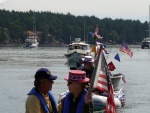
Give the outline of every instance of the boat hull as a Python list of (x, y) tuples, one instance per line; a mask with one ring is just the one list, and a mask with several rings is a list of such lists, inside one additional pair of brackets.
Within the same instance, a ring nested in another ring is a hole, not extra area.
[(73, 63), (74, 63), (79, 59), (82, 54), (75, 52), (74, 52), (70, 54), (65, 54), (66, 58), (67, 58), (68, 62)]
[[(105, 96), (97, 95), (93, 94), (92, 97), (92, 99), (94, 107), (94, 111), (101, 111), (105, 110), (107, 99), (107, 97)], [(120, 109), (122, 106), (122, 104), (120, 100), (118, 100), (120, 99), (116, 97), (118, 96), (114, 97), (114, 101), (117, 109)], [(65, 92), (64, 92), (58, 96), (60, 96), (60, 97), (58, 101), (58, 104), (61, 100), (61, 98), (62, 98), (69, 92), (67, 91)], [(117, 92), (114, 94), (118, 95), (122, 92)], [(119, 94), (116, 94), (117, 93)]]
[[(92, 98), (94, 106), (94, 111), (100, 111), (105, 109), (107, 100), (107, 97), (98, 95), (93, 95)], [(118, 98), (114, 98), (114, 101), (117, 109), (120, 109), (122, 105), (120, 100)]]
[(33, 44), (29, 46), (24, 46), (21, 48), (34, 48), (38, 47), (38, 43), (34, 43), (36, 44)]
[(110, 77), (114, 88), (114, 91), (118, 91), (120, 89), (118, 88), (121, 78), (124, 77), (120, 74), (116, 74)]

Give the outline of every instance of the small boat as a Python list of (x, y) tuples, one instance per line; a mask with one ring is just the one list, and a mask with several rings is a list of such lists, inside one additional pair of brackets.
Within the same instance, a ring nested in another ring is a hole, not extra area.
[(88, 44), (84, 41), (81, 41), (81, 38), (75, 38), (75, 42), (74, 40), (71, 44), (69, 44), (67, 52), (65, 55), (68, 61), (68, 63), (76, 63), (77, 59), (78, 61), (80, 57), (82, 55), (89, 55), (91, 50), (90, 49), (90, 44)]
[(38, 47), (38, 43), (39, 44), (37, 40), (38, 37), (34, 35), (32, 36), (28, 36), (25, 42), (25, 46), (22, 47), (25, 48), (33, 48)]
[[(149, 37), (143, 39), (142, 42), (141, 48), (143, 49), (147, 48), (148, 50), (150, 47), (150, 17), (149, 20), (149, 30), (145, 30), (149, 32)], [(149, 18), (150, 16), (150, 4), (149, 6)]]
[(148, 50), (150, 47), (150, 38), (144, 38), (144, 40), (142, 42), (141, 48), (143, 49), (147, 48)]
[(38, 47), (39, 42), (38, 41), (38, 36), (36, 30), (35, 16), (35, 12), (33, 18), (33, 32), (28, 32), (28, 36), (29, 35), (26, 39), (25, 42), (25, 46), (21, 47), (24, 48), (34, 48)]

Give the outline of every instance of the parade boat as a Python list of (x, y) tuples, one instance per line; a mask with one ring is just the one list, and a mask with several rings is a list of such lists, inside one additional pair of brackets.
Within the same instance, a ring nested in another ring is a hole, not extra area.
[[(117, 109), (118, 109), (122, 108), (125, 104), (125, 96), (123, 92), (124, 88), (125, 87), (123, 87), (118, 90), (118, 88), (120, 81), (123, 76), (121, 74), (117, 74), (117, 76), (115, 75), (111, 77), (112, 83), (113, 83), (114, 91), (114, 101)], [(94, 107), (94, 111), (99, 111), (97, 112), (102, 111), (104, 111), (106, 106), (107, 100), (107, 95), (103, 94), (104, 95), (98, 95), (100, 94), (93, 93), (92, 96), (93, 103)], [(59, 103), (61, 99), (62, 98), (69, 92), (67, 91), (64, 92), (59, 95), (59, 98), (58, 103)]]
[[(117, 68), (113, 65), (112, 66), (113, 62), (110, 66), (110, 62), (108, 65), (105, 56), (105, 54), (108, 54), (107, 50), (106, 50), (104, 45), (101, 43), (97, 44), (96, 41), (97, 37), (95, 37), (95, 44), (93, 47), (91, 53), (93, 50), (94, 54), (95, 61), (94, 63), (95, 67), (94, 68), (93, 73), (90, 79), (90, 83), (88, 88), (87, 90), (92, 93), (92, 99), (94, 106), (94, 112), (105, 112), (105, 109), (109, 110), (110, 105), (111, 106), (113, 107), (112, 109), (117, 112), (117, 109), (119, 109), (125, 105), (125, 96), (123, 92), (124, 90), (124, 86), (120, 88), (120, 80), (122, 79), (124, 82), (125, 83), (124, 75), (120, 73), (116, 74), (112, 74), (111, 70), (112, 71)], [(60, 97), (58, 101), (58, 103), (60, 102), (61, 98), (65, 97), (68, 91), (66, 91), (59, 95)], [(95, 32), (98, 32), (98, 30), (95, 30)], [(116, 59), (119, 61), (120, 61), (120, 59)], [(96, 34), (98, 33), (93, 33)]]
[[(114, 101), (117, 109), (118, 109), (122, 108), (125, 104), (125, 98), (124, 91), (124, 87), (123, 85), (120, 89), (120, 85), (119, 87), (121, 80), (122, 78), (123, 80), (124, 75), (120, 73), (116, 74), (111, 74), (113, 75), (109, 78), (111, 79), (114, 90)], [(94, 107), (94, 111), (97, 112), (105, 111), (105, 109), (107, 101), (107, 95), (108, 97), (107, 93), (104, 93), (106, 92), (100, 94), (98, 93), (96, 92), (98, 91), (93, 91), (92, 95), (92, 99)], [(64, 92), (59, 95), (59, 97), (58, 104), (61, 100), (61, 98), (65, 97), (68, 92), (69, 91), (66, 91)]]
[(75, 42), (74, 40), (71, 44), (69, 44), (68, 48), (67, 53), (65, 53), (66, 58), (67, 58), (68, 63), (76, 63), (76, 62), (80, 57), (82, 55), (86, 55), (90, 54), (90, 50), (91, 52), (90, 48), (90, 44), (88, 44), (84, 41), (81, 41), (81, 38), (75, 38)]

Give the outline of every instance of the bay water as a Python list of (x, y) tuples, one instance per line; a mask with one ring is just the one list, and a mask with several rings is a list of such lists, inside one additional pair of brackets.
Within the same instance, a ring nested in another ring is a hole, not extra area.
[[(70, 68), (67, 64), (67, 60), (64, 55), (67, 51), (67, 47), (41, 47), (29, 49), (24, 49), (20, 47), (0, 47), (0, 113), (25, 113), (25, 102), (27, 97), (27, 93), (30, 91), (33, 86), (34, 76), (35, 72), (40, 68), (43, 67), (50, 69), (51, 73), (58, 76), (58, 78), (53, 85), (53, 89), (52, 90), (57, 102), (60, 94), (67, 90), (67, 83), (64, 79), (64, 76), (67, 76)], [(133, 51), (133, 57), (131, 58), (126, 54), (119, 51), (119, 47), (107, 48), (110, 53), (107, 57), (107, 62), (112, 61), (116, 67), (116, 70), (112, 73), (120, 73), (124, 74), (126, 80), (126, 84), (121, 81), (119, 86), (124, 86), (124, 91), (126, 99), (126, 105), (120, 110), (117, 112), (122, 113), (150, 113), (149, 107), (150, 107), (150, 80), (149, 75), (150, 77), (150, 49), (141, 49), (139, 45), (138, 47), (131, 46), (131, 50)], [(118, 53), (122, 62), (120, 62), (114, 59), (114, 57)]]

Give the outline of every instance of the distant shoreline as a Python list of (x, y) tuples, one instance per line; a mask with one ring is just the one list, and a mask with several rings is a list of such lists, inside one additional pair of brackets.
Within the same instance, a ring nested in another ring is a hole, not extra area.
[[(40, 45), (37, 47), (68, 47), (68, 45)], [(23, 47), (25, 45), (0, 45), (0, 47)], [(121, 47), (121, 44), (112, 45), (108, 44), (110, 45), (106, 45), (106, 49), (108, 47), (119, 47), (117, 48)], [(141, 45), (137, 44), (139, 45), (135, 45), (131, 44), (132, 45), (127, 45), (131, 48), (141, 48)], [(91, 47), (93, 46), (92, 44)]]

